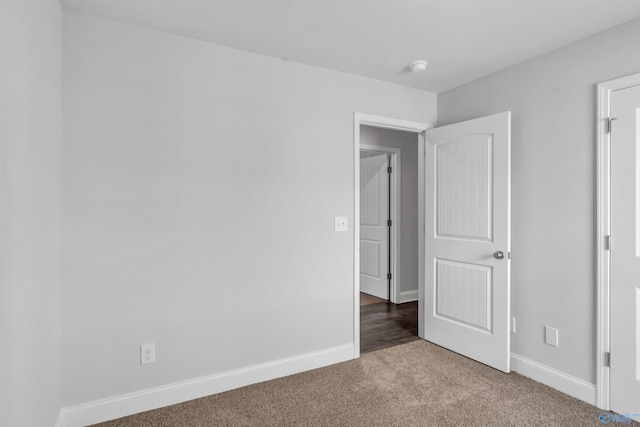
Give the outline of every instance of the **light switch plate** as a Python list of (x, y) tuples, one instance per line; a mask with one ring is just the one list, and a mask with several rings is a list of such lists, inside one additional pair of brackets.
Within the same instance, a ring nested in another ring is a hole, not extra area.
[(348, 218), (346, 217), (340, 217), (336, 216), (335, 219), (335, 232), (346, 231), (348, 231)]

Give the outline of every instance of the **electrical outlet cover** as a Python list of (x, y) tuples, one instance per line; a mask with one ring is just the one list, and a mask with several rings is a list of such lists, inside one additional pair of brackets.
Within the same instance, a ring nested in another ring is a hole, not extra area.
[(340, 217), (336, 216), (335, 219), (335, 231), (337, 232), (344, 231), (348, 231), (348, 218), (346, 217)]
[(545, 343), (552, 346), (557, 347), (558, 347), (559, 343), (559, 339), (558, 337), (559, 333), (558, 329), (546, 326), (545, 329)]
[(140, 349), (140, 363), (141, 365), (153, 363), (156, 361), (155, 350), (155, 343), (148, 343), (146, 344), (141, 344)]

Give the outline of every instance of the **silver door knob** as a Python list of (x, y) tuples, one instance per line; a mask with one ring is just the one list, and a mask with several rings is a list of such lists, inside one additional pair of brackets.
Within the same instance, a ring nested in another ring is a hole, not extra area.
[(495, 251), (493, 255), (495, 259), (504, 259), (504, 252), (500, 251)]

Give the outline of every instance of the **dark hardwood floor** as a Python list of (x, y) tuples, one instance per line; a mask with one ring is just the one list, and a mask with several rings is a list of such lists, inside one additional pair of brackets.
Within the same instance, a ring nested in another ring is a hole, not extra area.
[(361, 354), (405, 343), (419, 339), (417, 335), (417, 325), (418, 321), (417, 308), (417, 301), (397, 305), (387, 302), (382, 302), (360, 306), (360, 313), (361, 318), (360, 327), (360, 348)]

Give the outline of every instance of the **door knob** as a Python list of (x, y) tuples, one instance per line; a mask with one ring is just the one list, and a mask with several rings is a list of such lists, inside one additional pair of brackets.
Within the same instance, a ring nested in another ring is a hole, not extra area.
[(499, 260), (504, 258), (504, 252), (500, 251), (497, 251), (493, 253), (494, 258), (499, 259)]

